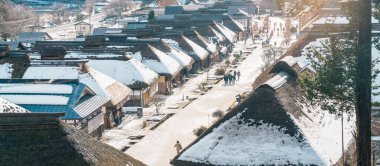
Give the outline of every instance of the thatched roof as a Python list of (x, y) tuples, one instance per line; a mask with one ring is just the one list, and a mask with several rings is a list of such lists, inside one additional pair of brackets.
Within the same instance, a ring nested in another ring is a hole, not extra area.
[(67, 125), (62, 123), (57, 120), (58, 114), (34, 113), (19, 113), (17, 114), (3, 114), (0, 117), (0, 140), (2, 143), (0, 146), (0, 160), (2, 164), (7, 165), (92, 165), (97, 165), (101, 166), (108, 165), (123, 166), (128, 165), (141, 166), (146, 165), (117, 150), (112, 147), (101, 142), (84, 133), (75, 130)]

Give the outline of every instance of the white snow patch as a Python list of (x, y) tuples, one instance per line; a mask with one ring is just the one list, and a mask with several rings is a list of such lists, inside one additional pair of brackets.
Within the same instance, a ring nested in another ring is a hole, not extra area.
[(146, 66), (137, 60), (133, 58), (127, 61), (113, 60), (90, 60), (88, 63), (91, 67), (105, 74), (118, 81), (127, 85), (132, 85), (137, 82), (143, 82), (148, 84), (148, 85), (154, 82), (158, 77), (157, 73), (151, 70)]
[(6, 100), (2, 98), (0, 98), (0, 113), (29, 113), (29, 111), (21, 107)]
[(23, 79), (77, 79), (79, 78), (78, 67), (55, 67), (49, 66), (51, 67), (29, 67), (26, 71), (23, 76)]
[(190, 67), (193, 63), (194, 62), (192, 58), (188, 55), (182, 51), (172, 46), (168, 46), (170, 47), (170, 52), (167, 53), (167, 55), (168, 55), (174, 59), (177, 60), (177, 61), (180, 65)]
[(22, 104), (41, 105), (66, 105), (68, 102), (69, 98), (64, 96), (52, 95), (0, 95), (0, 97), (1, 97), (13, 103), (18, 104)]
[(3, 64), (0, 64), (0, 78), (3, 79), (10, 79), (12, 77), (12, 73), (13, 69), (12, 66), (14, 65), (7, 63)]
[(72, 94), (73, 88), (72, 86), (68, 85), (64, 85), (44, 84), (0, 84), (0, 93), (5, 93), (20, 94), (24, 93), (25, 94), (31, 93), (46, 94)]
[(201, 59), (203, 60), (207, 58), (208, 54), (207, 50), (206, 50), (194, 42), (187, 38), (188, 37), (183, 36), (184, 40), (192, 47), (192, 49), (197, 56)]
[(263, 124), (259, 126), (249, 126), (245, 123), (239, 124), (241, 114), (238, 114), (220, 125), (207, 135), (184, 152), (179, 158), (181, 160), (205, 163), (209, 163), (215, 165), (250, 165), (254, 163), (258, 165), (263, 165), (270, 164), (279, 165), (296, 164), (301, 163), (307, 165), (313, 164), (318, 165), (324, 165), (315, 152), (306, 142), (299, 142), (296, 138), (284, 133), (284, 129), (268, 124)]
[(269, 85), (270, 86), (275, 89), (279, 88), (284, 84), (286, 83), (289, 76), (286, 72), (281, 71), (281, 72), (276, 75), (264, 83), (265, 84)]
[(234, 38), (236, 35), (235, 33), (223, 25), (217, 24), (215, 24), (216, 26), (227, 39), (232, 43), (234, 42)]

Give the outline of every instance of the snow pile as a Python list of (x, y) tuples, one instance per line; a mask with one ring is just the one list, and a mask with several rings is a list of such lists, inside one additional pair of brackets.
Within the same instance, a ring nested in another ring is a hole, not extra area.
[(167, 55), (161, 51), (153, 47), (151, 47), (152, 51), (155, 53), (159, 60), (159, 61), (152, 59), (147, 59), (143, 58), (142, 61), (142, 63), (146, 65), (149, 68), (157, 73), (162, 74), (169, 74), (173, 76), (180, 72), (180, 71), (183, 67), (174, 59)]
[(73, 88), (73, 87), (69, 85), (65, 85), (43, 84), (0, 84), (0, 93), (4, 93), (21, 94), (37, 93), (40, 94), (72, 94)]
[(8, 79), (12, 78), (12, 70), (13, 72), (12, 64), (6, 63), (4, 64), (0, 64), (0, 78), (3, 79)]
[(19, 106), (8, 101), (3, 99), (4, 98), (0, 98), (0, 113), (29, 113), (29, 111)]
[(26, 95), (0, 95), (0, 97), (5, 99), (13, 103), (17, 104), (21, 104), (40, 105), (67, 105), (69, 98), (64, 96), (52, 95), (32, 95), (34, 96)]
[(137, 60), (133, 58), (127, 61), (115, 60), (89, 60), (88, 65), (97, 70), (105, 74), (118, 81), (127, 85), (132, 85), (138, 82), (143, 82), (149, 85), (150, 84), (154, 82), (157, 78), (159, 76), (155, 72), (151, 70), (146, 66)]
[(81, 73), (79, 76), (79, 81), (84, 84), (92, 90), (95, 94), (110, 98), (114, 97), (110, 95), (107, 91), (107, 88), (116, 82), (115, 80), (97, 71), (90, 67), (88, 69), (88, 73)]
[(197, 56), (201, 59), (203, 60), (207, 58), (208, 54), (207, 50), (206, 50), (194, 42), (187, 38), (188, 37), (183, 36), (184, 40), (192, 47), (192, 49)]
[(289, 76), (286, 72), (281, 71), (281, 72), (276, 75), (264, 83), (265, 84), (266, 84), (270, 86), (274, 89), (278, 89), (279, 88), (286, 83)]
[(170, 52), (167, 53), (167, 55), (168, 55), (177, 61), (180, 65), (189, 67), (190, 66), (193, 64), (193, 59), (188, 55), (182, 51), (172, 46), (168, 46), (170, 47)]
[(26, 71), (23, 76), (23, 79), (77, 79), (79, 78), (78, 67), (29, 67)]
[(312, 24), (349, 24), (350, 21), (349, 20), (347, 17), (322, 17), (320, 18)]
[(220, 125), (198, 142), (185, 151), (179, 158), (180, 160), (191, 161), (201, 163), (207, 163), (215, 165), (250, 165), (254, 163), (257, 165), (264, 165), (268, 164), (275, 165), (284, 165), (301, 163), (305, 165), (324, 165), (315, 152), (306, 142), (298, 142), (297, 138), (296, 138), (284, 133), (284, 129), (266, 123), (259, 126), (249, 125), (243, 121), (254, 121), (251, 119), (241, 119), (241, 113), (240, 113)]
[(236, 35), (235, 33), (226, 27), (222, 25), (218, 24), (215, 24), (216, 26), (223, 35), (232, 43), (234, 42), (234, 38)]

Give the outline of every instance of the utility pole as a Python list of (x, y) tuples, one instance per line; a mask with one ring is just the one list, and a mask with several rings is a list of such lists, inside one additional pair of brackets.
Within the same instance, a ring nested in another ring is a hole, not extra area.
[(371, 104), (371, 0), (359, 0), (359, 12), (356, 14), (359, 14), (359, 34), (358, 47), (359, 45), (357, 71), (358, 71), (356, 89), (355, 88), (356, 96), (356, 112), (357, 138), (356, 142), (357, 154), (357, 166), (371, 166), (371, 120), (370, 116)]

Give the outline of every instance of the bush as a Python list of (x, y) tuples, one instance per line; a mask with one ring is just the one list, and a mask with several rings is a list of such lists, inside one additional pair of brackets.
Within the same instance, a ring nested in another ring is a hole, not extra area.
[(218, 110), (212, 113), (213, 118), (214, 117), (219, 118), (223, 117), (224, 113), (223, 111), (219, 110)]
[(298, 30), (294, 27), (291, 27), (290, 30), (291, 33), (296, 33), (297, 31)]
[(207, 129), (206, 127), (202, 126), (200, 126), (200, 127), (196, 129), (193, 131), (194, 135), (198, 136), (198, 137), (202, 135)]
[(218, 67), (215, 72), (215, 75), (224, 75), (226, 71), (227, 70), (223, 67)]
[(228, 67), (231, 63), (229, 60), (226, 60), (225, 63)]
[(232, 62), (232, 65), (236, 65), (238, 62), (237, 58), (236, 60), (235, 58)]

